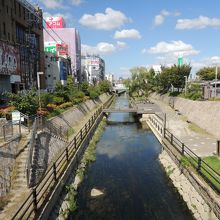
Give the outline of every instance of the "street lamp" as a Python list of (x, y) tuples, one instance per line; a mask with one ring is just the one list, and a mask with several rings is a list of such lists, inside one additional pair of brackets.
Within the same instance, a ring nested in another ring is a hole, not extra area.
[(217, 95), (217, 79), (218, 69), (216, 64), (215, 75), (215, 98)]
[(37, 72), (37, 83), (38, 91), (39, 105), (40, 113), (41, 111), (41, 103), (40, 90), (40, 75), (43, 75), (45, 73), (41, 72)]
[(186, 97), (187, 87), (187, 76), (184, 76), (185, 80), (185, 95)]

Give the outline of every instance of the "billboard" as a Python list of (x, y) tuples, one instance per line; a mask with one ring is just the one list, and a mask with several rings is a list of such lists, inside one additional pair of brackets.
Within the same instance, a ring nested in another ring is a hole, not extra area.
[(0, 43), (0, 75), (19, 75), (21, 71), (20, 68), (20, 57), (19, 50), (17, 47), (11, 46), (5, 43), (1, 42)]
[(68, 45), (66, 44), (56, 44), (56, 48), (57, 56), (61, 56), (65, 57), (68, 56)]
[(44, 42), (44, 51), (47, 52), (53, 53), (56, 54), (56, 42)]
[(64, 19), (61, 17), (47, 17), (46, 20), (46, 28), (56, 29), (59, 28), (65, 28), (65, 26)]

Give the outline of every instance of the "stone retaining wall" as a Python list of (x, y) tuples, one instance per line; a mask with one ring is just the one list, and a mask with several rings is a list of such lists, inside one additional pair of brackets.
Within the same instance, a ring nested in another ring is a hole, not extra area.
[(168, 105), (170, 104), (172, 106), (185, 116), (187, 116), (188, 120), (193, 122), (199, 126), (200, 127), (204, 129), (218, 138), (220, 137), (220, 102), (218, 101), (195, 101), (182, 98), (178, 97), (170, 97), (166, 95), (159, 95), (155, 93), (151, 95), (151, 98), (162, 101)]
[(164, 151), (160, 154), (159, 159), (166, 171), (173, 184), (180, 194), (193, 214), (195, 218), (195, 219), (208, 220), (216, 220), (218, 219), (213, 212), (193, 186), (173, 161), (165, 150), (162, 150)]

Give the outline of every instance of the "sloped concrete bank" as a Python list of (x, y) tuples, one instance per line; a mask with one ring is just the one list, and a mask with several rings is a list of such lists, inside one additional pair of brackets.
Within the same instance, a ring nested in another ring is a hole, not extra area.
[(105, 94), (101, 94), (97, 100), (88, 100), (85, 102), (69, 109), (61, 114), (51, 119), (51, 122), (54, 122), (59, 125), (67, 129), (71, 128), (72, 127), (81, 121), (83, 117), (92, 110), (99, 105), (104, 103), (110, 96), (111, 95)]
[(151, 101), (152, 100), (158, 100), (163, 102), (168, 105), (169, 105), (175, 109), (179, 110), (179, 112), (186, 116), (187, 116), (188, 120), (191, 121), (207, 131), (207, 132), (212, 134), (218, 138), (220, 137), (220, 102), (218, 101), (195, 101), (182, 98), (178, 97), (172, 97), (165, 95), (161, 95), (154, 93), (150, 96)]
[(160, 155), (159, 154), (159, 159), (165, 170), (167, 174), (171, 180), (174, 186), (178, 191), (181, 196), (186, 203), (188, 207), (191, 211), (192, 212), (195, 219), (204, 220), (215, 220), (219, 219), (217, 218), (212, 210), (201, 196), (195, 189), (194, 187), (187, 178), (184, 174), (173, 161), (169, 155), (164, 149)]

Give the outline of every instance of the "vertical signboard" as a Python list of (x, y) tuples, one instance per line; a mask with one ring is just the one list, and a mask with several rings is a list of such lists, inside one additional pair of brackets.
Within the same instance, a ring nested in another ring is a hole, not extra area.
[(183, 64), (183, 58), (184, 57), (180, 56), (178, 58), (178, 66), (182, 66)]

